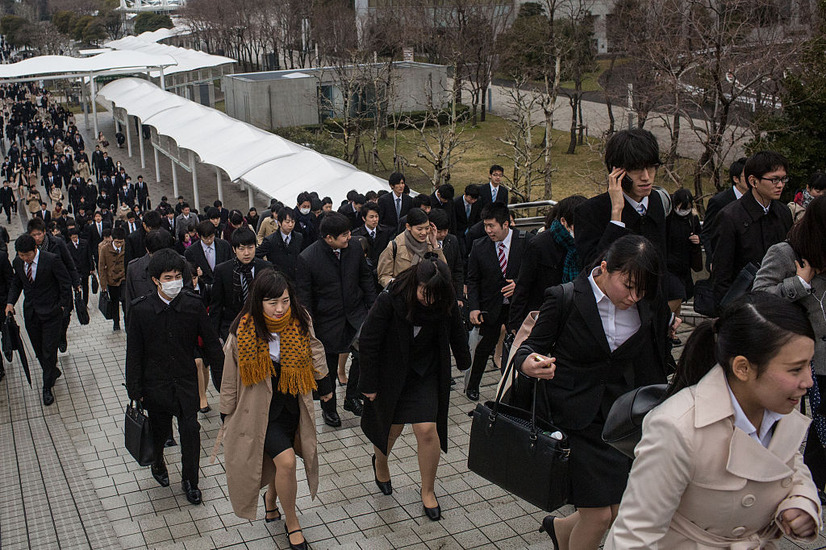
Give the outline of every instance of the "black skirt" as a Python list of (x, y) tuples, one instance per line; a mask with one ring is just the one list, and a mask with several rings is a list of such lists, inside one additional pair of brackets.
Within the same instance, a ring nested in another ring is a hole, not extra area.
[(277, 378), (273, 377), (272, 381), (273, 387), (273, 394), (270, 405), (269, 417), (264, 445), (264, 451), (270, 458), (274, 458), (282, 452), (293, 447), (296, 433), (299, 425), (300, 416), (298, 398), (299, 397), (282, 393), (277, 390)]
[(566, 430), (570, 445), (569, 476), (571, 485), (569, 503), (579, 508), (598, 508), (619, 504), (627, 484), (632, 463), (630, 459), (606, 443), (602, 440), (603, 420), (599, 419), (582, 430)]
[(436, 422), (438, 410), (438, 369), (432, 368), (423, 377), (413, 370), (409, 371), (404, 387), (396, 404), (392, 424), (410, 424), (428, 422)]

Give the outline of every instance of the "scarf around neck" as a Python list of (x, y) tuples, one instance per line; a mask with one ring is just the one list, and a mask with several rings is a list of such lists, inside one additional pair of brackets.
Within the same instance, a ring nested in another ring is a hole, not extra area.
[(429, 249), (429, 244), (427, 240), (424, 242), (419, 242), (414, 238), (409, 230), (405, 230), (404, 234), (405, 246), (412, 252), (411, 259), (411, 264), (414, 265), (421, 261)]
[(243, 316), (238, 326), (237, 335), (238, 363), (242, 382), (245, 386), (253, 386), (269, 377), (278, 375), (278, 391), (285, 394), (296, 395), (306, 394), (317, 388), (314, 374), (309, 335), (301, 332), (298, 321), (292, 318), (290, 309), (281, 319), (274, 319), (264, 315), (268, 332), (278, 334), (280, 341), (280, 373), (277, 371), (269, 352), (269, 341), (261, 340), (256, 333), (254, 321), (249, 313)]
[(562, 283), (574, 280), (579, 274), (578, 259), (574, 238), (559, 220), (554, 220), (549, 230), (554, 241), (566, 251), (566, 255), (564, 261)]
[[(252, 272), (255, 262), (254, 258), (249, 264), (243, 264), (237, 257), (233, 259), (233, 289), (236, 302), (242, 305), (246, 302), (247, 297), (253, 281), (253, 276)], [(242, 284), (242, 279), (246, 284)]]

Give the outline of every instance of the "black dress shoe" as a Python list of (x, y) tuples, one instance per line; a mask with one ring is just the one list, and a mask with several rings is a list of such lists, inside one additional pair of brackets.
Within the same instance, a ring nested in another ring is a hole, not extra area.
[(472, 401), (478, 401), (480, 396), (478, 390), (477, 390), (470, 389), (466, 391), (466, 396)]
[(350, 411), (356, 416), (361, 416), (363, 412), (363, 405), (361, 401), (357, 398), (346, 398), (343, 405), (344, 410)]
[(441, 518), (441, 510), (439, 505), (437, 503), (437, 507), (429, 508), (423, 505), (423, 508), (426, 515), (431, 521), (439, 521)]
[(200, 413), (205, 414), (209, 413), (212, 410), (210, 406), (206, 406), (200, 409), (199, 410)]
[(54, 398), (51, 388), (46, 388), (48, 389), (43, 389), (43, 402), (45, 406), (49, 406), (53, 404), (54, 402)]
[(188, 501), (194, 505), (198, 505), (202, 503), (202, 496), (201, 491), (188, 480), (182, 480), (182, 488)]
[(290, 535), (303, 531), (301, 529), (297, 529), (293, 531), (289, 531), (285, 523), (285, 531), (287, 535), (288, 542), (291, 550), (309, 550), (309, 546), (305, 539), (301, 542), (297, 544), (291, 542)]
[(376, 457), (374, 454), (372, 457), (372, 463), (374, 474), (375, 483), (384, 495), (391, 495), (393, 491), (392, 487), (392, 483), (390, 480), (386, 482), (379, 481), (377, 477), (376, 468)]
[[(265, 513), (265, 519), (264, 517), (266, 523), (271, 523), (280, 520), (282, 517), (280, 511), (276, 505), (275, 509), (269, 510), (267, 509), (266, 498), (266, 493), (262, 495), (262, 499), (264, 503)], [(274, 518), (267, 517), (268, 515), (277, 512), (278, 516)]]
[(322, 417), (326, 425), (333, 427), (340, 427), (342, 423), (340, 417), (336, 411), (334, 410), (328, 413), (327, 411), (322, 410)]
[(166, 448), (176, 446), (177, 444), (173, 437), (171, 435), (164, 444), (165, 449)]
[(0, 380), (2, 380), (5, 376), (6, 373), (4, 368), (0, 366)]
[(168, 487), (170, 483), (169, 482), (168, 470), (164, 462), (160, 464), (151, 464), (151, 471), (152, 475), (157, 482), (163, 487)]
[(450, 384), (451, 386), (455, 386), (456, 384), (456, 382), (454, 378), (451, 378)]
[(555, 516), (551, 515), (547, 515), (543, 520), (539, 532), (547, 532), (552, 542), (553, 546), (553, 550), (556, 550), (559, 546), (559, 544), (555, 532), (554, 522)]
[(60, 341), (59, 344), (59, 351), (64, 354), (67, 350), (67, 344), (66, 335), (62, 336)]

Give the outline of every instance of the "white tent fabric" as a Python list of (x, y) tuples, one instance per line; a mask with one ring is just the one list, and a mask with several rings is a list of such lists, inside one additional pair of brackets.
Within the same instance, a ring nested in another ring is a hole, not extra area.
[(116, 74), (120, 72), (133, 72), (142, 71), (148, 68), (169, 67), (176, 65), (177, 61), (171, 56), (165, 53), (160, 53), (125, 51), (111, 51), (90, 57), (77, 58), (66, 56), (39, 56), (12, 64), (0, 65), (0, 79), (26, 78), (31, 77), (46, 78), (62, 75), (82, 75), (92, 73)]
[[(122, 51), (160, 55), (166, 55), (176, 59), (176, 67), (164, 71), (166, 75), (236, 63), (234, 59), (227, 57), (208, 54), (204, 52), (162, 44), (134, 36), (128, 36), (121, 39), (106, 43), (107, 47)], [(157, 76), (158, 71), (153, 71), (152, 76)]]
[(138, 117), (142, 124), (153, 126), (159, 134), (173, 139), (179, 147), (193, 151), (205, 163), (219, 167), (233, 180), (241, 179), (262, 194), (290, 204), (300, 191), (317, 191), (320, 196), (330, 196), (336, 204), (345, 198), (348, 191), (354, 189), (361, 193), (386, 188), (386, 181), (361, 171), (344, 161), (320, 153), (230, 117), (220, 112), (162, 90), (150, 82), (134, 78), (123, 78), (109, 83), (98, 92), (98, 98), (126, 110), (128, 114)]

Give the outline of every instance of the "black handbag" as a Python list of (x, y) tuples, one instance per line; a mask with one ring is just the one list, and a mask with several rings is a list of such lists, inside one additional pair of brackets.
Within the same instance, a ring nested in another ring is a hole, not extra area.
[(90, 321), (90, 318), (87, 307), (84, 301), (83, 301), (81, 292), (77, 290), (74, 290), (74, 299), (76, 315), (78, 320), (81, 325), (88, 325)]
[(99, 301), (98, 308), (103, 315), (105, 319), (110, 320), (113, 318), (112, 305), (111, 301), (109, 297), (108, 292), (102, 291), (99, 297)]
[[(503, 404), (501, 387), (494, 402), (479, 403), (470, 414), (472, 421), (468, 454), (468, 468), (485, 479), (548, 512), (555, 510), (566, 504), (569, 493), (569, 483), (568, 467), (570, 448), (566, 436), (552, 424), (536, 417), (536, 399), (538, 384), (534, 384), (532, 405), (529, 411)], [(512, 363), (507, 366), (505, 377), (513, 367)]]
[(645, 415), (665, 399), (668, 386), (667, 384), (657, 384), (637, 388), (620, 396), (613, 404), (606, 419), (602, 434), (602, 440), (630, 458), (634, 458), (634, 449), (641, 439), (642, 431), (642, 423)]
[(738, 274), (735, 278), (726, 294), (722, 299), (720, 304), (720, 308), (724, 308), (736, 300), (750, 291), (753, 285), (756, 275), (759, 270), (759, 266), (753, 262), (749, 262)]
[(13, 358), (13, 353), (16, 348), (16, 339), (13, 333), (13, 317), (9, 313), (4, 321), (2, 327), (2, 352), (8, 362), (12, 362)]
[(150, 420), (146, 415), (141, 404), (133, 400), (128, 404), (126, 408), (124, 428), (125, 446), (135, 460), (142, 466), (151, 465), (154, 461), (154, 451)]
[(97, 276), (93, 273), (91, 275), (91, 290), (93, 294), (97, 294), (99, 288), (99, 284)]
[(711, 279), (704, 279), (696, 282), (694, 286), (694, 309), (698, 314), (710, 317), (714, 317), (716, 308)]

